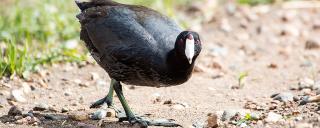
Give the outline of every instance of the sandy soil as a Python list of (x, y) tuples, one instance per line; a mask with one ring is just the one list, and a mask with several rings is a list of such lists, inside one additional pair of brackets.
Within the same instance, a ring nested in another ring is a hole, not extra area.
[[(188, 82), (182, 85), (178, 86), (163, 88), (158, 88), (142, 87), (126, 85), (124, 91), (126, 97), (131, 108), (138, 114), (148, 114), (151, 119), (163, 118), (174, 119), (184, 127), (189, 127), (198, 122), (204, 122), (207, 118), (207, 113), (214, 113), (230, 109), (243, 109), (246, 102), (250, 100), (260, 103), (270, 102), (270, 96), (275, 93), (284, 92), (291, 92), (296, 95), (300, 91), (290, 91), (289, 88), (293, 86), (297, 86), (299, 81), (304, 78), (320, 79), (320, 52), (319, 48), (307, 49), (305, 47), (307, 41), (319, 36), (320, 32), (320, 9), (286, 9), (279, 7), (262, 6), (253, 8), (242, 7), (233, 12), (229, 12), (222, 8), (215, 14), (210, 22), (203, 25), (201, 35), (204, 49), (197, 63), (197, 68), (192, 77)], [(89, 105), (94, 101), (106, 95), (109, 85), (110, 80), (105, 72), (97, 65), (88, 64), (83, 66), (64, 64), (59, 64), (47, 69), (41, 73), (33, 75), (32, 81), (27, 83), (35, 89), (26, 95), (27, 100), (25, 103), (17, 102), (12, 102), (6, 103), (5, 101), (9, 96), (11, 90), (21, 87), (22, 80), (17, 79), (13, 81), (5, 82), (2, 80), (1, 94), (2, 102), (0, 110), (1, 115), (0, 120), (1, 120), (0, 127), (80, 127), (79, 122), (96, 125), (101, 124), (102, 127), (125, 127), (130, 125), (115, 122), (111, 123), (102, 122), (92, 120), (78, 121), (52, 121), (40, 118), (41, 123), (35, 126), (29, 125), (19, 125), (11, 122), (5, 123), (8, 120), (7, 115), (12, 103), (22, 108), (23, 112), (27, 112), (40, 103), (45, 103), (60, 112), (38, 112), (43, 114), (48, 113), (67, 115), (71, 113), (80, 113), (89, 114), (97, 109), (89, 109)], [(239, 89), (230, 89), (238, 84), (238, 75), (243, 72), (249, 72), (243, 88)], [(91, 73), (97, 73), (99, 77), (93, 81)], [(64, 107), (71, 109), (66, 113), (61, 113), (60, 111)], [(115, 103), (117, 107), (121, 107), (120, 103), (116, 97)], [(163, 104), (163, 102), (171, 100), (173, 104)], [(79, 80), (84, 83), (79, 85)], [(3, 85), (11, 85), (11, 87), (7, 87)], [(174, 104), (184, 104), (179, 106)], [(42, 80), (46, 82), (38, 82)]]

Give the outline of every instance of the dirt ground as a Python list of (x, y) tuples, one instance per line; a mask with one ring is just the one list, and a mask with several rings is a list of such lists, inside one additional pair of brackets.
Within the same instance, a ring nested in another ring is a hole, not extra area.
[[(142, 115), (147, 114), (150, 119), (162, 118), (173, 119), (184, 127), (192, 127), (199, 123), (206, 122), (208, 113), (221, 113), (226, 110), (233, 110), (244, 109), (249, 100), (259, 105), (274, 101), (269, 97), (273, 94), (283, 92), (289, 92), (300, 98), (305, 95), (303, 91), (289, 89), (293, 87), (297, 87), (299, 82), (306, 78), (316, 81), (320, 81), (320, 35), (320, 8), (286, 8), (280, 5), (275, 6), (239, 7), (234, 10), (228, 6), (222, 7), (213, 15), (211, 20), (203, 25), (200, 33), (202, 40), (203, 50), (198, 60), (196, 69), (191, 79), (184, 84), (178, 86), (162, 88), (156, 88), (133, 86), (128, 85), (124, 86), (124, 92), (129, 104), (135, 113)], [(25, 113), (33, 109), (38, 104), (43, 103), (50, 106), (50, 110), (34, 112), (35, 115), (50, 114), (66, 116), (75, 113), (90, 114), (98, 109), (88, 109), (91, 103), (105, 96), (108, 90), (110, 80), (105, 72), (98, 66), (94, 64), (56, 64), (51, 67), (33, 75), (27, 83), (32, 88), (31, 92), (25, 94), (26, 102), (17, 102), (10, 100), (11, 91), (20, 88), (24, 81), (19, 79), (1, 81), (1, 90), (0, 127), (92, 127), (96, 126), (109, 127), (131, 127), (127, 123), (109, 122), (110, 118), (99, 121), (88, 119), (77, 121), (68, 119), (64, 120), (50, 120), (39, 117), (40, 123), (17, 123), (15, 117), (9, 117), (8, 112), (13, 104), (19, 107)], [(302, 122), (306, 122), (312, 127), (320, 127), (318, 121), (307, 121), (311, 118), (305, 117), (301, 120), (291, 122), (295, 119), (288, 119), (283, 122), (269, 123), (261, 119), (263, 123), (250, 123), (249, 126), (258, 127), (293, 127)], [(243, 88), (233, 89), (239, 85), (238, 75), (246, 71), (248, 75), (244, 81)], [(220, 127), (241, 127), (228, 123), (219, 121)], [(314, 110), (314, 118), (320, 119), (319, 110)], [(121, 104), (115, 96), (115, 104), (121, 109)], [(59, 112), (63, 108), (69, 109), (66, 113)], [(314, 90), (310, 90), (311, 96), (315, 94)], [(300, 116), (304, 112), (299, 112), (295, 117)], [(298, 110), (304, 110), (303, 106), (299, 106)], [(262, 110), (263, 113), (270, 110)], [(299, 100), (293, 103), (298, 104)], [(318, 104), (313, 104), (318, 108)]]

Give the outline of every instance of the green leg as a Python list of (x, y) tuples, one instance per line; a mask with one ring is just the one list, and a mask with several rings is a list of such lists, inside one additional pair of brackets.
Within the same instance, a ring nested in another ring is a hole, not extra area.
[(105, 103), (107, 103), (108, 107), (113, 107), (113, 97), (114, 91), (114, 87), (113, 85), (117, 82), (113, 79), (112, 78), (110, 85), (109, 91), (107, 95), (108, 96), (106, 96), (103, 98), (97, 101), (90, 106), (90, 108), (95, 108), (99, 107)]
[(161, 119), (159, 120), (152, 120), (152, 121), (145, 118), (142, 118), (134, 115), (134, 114), (131, 110), (126, 101), (122, 91), (122, 84), (121, 86), (120, 82), (116, 82), (113, 86), (114, 86), (114, 89), (124, 109), (126, 114), (126, 117), (122, 118), (120, 116), (119, 121), (123, 121), (126, 120), (133, 124), (137, 123), (141, 125), (140, 127), (148, 127), (148, 125), (151, 126), (156, 126), (173, 127), (178, 127), (181, 125), (174, 123), (174, 120)]

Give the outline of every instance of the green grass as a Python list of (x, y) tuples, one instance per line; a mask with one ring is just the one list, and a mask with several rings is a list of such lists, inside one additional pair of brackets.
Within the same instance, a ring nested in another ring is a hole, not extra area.
[[(12, 0), (14, 1), (5, 0), (5, 6), (1, 4), (0, 11), (0, 59), (0, 78), (4, 76), (15, 76), (26, 77), (29, 73), (37, 70), (39, 66), (48, 65), (60, 62), (79, 62), (86, 59), (86, 51), (83, 46), (78, 46), (74, 48), (65, 47), (67, 42), (72, 41), (80, 42), (79, 37), (80, 25), (75, 17), (79, 12), (79, 11), (73, 0)], [(124, 3), (144, 5), (155, 9), (174, 18), (175, 7), (184, 4), (188, 4), (192, 0), (115, 0)]]
[(43, 0), (39, 1), (33, 0), (24, 0), (26, 1), (16, 0), (4, 8), (0, 8), (0, 43), (1, 41), (0, 49), (0, 78), (4, 76), (12, 76), (17, 75), (23, 77), (31, 71), (35, 71), (37, 66), (59, 62), (72, 61), (81, 61), (85, 59), (85, 51), (78, 47), (70, 49), (66, 48), (65, 45), (69, 40), (75, 40), (80, 43), (79, 36), (80, 26), (75, 16), (78, 10), (72, 1), (56, 0)]
[(253, 5), (264, 4), (269, 4), (275, 2), (275, 0), (237, 0), (238, 3), (243, 4)]

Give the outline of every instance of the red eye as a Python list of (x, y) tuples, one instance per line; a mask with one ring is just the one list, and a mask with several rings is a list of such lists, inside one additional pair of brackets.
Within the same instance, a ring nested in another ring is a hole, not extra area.
[(201, 41), (200, 40), (196, 40), (196, 43), (201, 44)]

